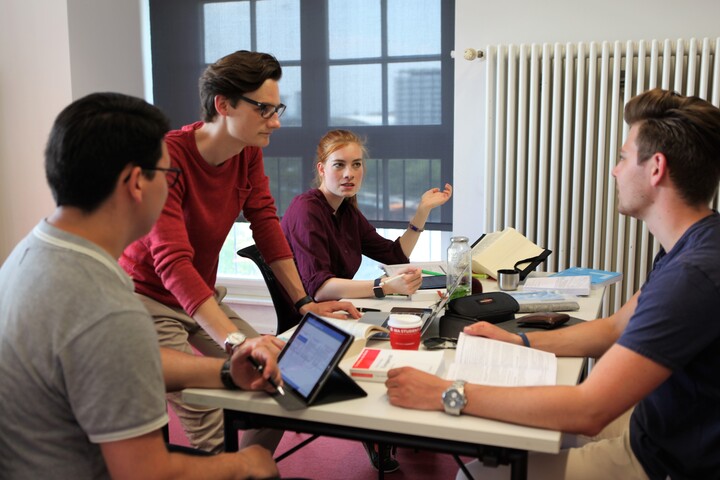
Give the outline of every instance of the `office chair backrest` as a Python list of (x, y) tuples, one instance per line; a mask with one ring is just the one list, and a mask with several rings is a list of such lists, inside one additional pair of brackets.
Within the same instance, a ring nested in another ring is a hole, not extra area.
[(283, 287), (276, 279), (273, 272), (269, 266), (264, 260), (260, 252), (255, 244), (236, 251), (239, 256), (252, 260), (258, 267), (263, 277), (270, 294), (277, 316), (277, 335), (298, 324), (302, 316), (297, 310)]

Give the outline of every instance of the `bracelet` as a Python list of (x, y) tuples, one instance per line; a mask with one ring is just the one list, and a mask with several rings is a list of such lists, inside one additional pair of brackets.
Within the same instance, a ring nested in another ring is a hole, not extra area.
[(298, 311), (304, 306), (315, 301), (311, 296), (307, 295), (306, 296), (298, 300), (294, 305), (295, 307)]
[(518, 332), (517, 335), (519, 335), (525, 347), (530, 348), (530, 344), (529, 340), (524, 332)]
[(408, 229), (418, 233), (421, 233), (425, 230), (420, 228), (411, 223), (408, 224)]

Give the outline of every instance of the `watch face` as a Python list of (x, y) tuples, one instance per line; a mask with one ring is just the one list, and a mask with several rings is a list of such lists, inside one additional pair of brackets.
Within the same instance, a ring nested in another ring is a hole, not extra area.
[(233, 343), (237, 345), (245, 341), (246, 337), (245, 335), (239, 332), (234, 332), (228, 335), (228, 341)]
[(463, 404), (463, 397), (458, 390), (453, 389), (445, 392), (444, 400), (444, 404), (448, 407), (454, 409), (461, 407)]
[(233, 332), (228, 335), (225, 341), (225, 349), (228, 354), (232, 354), (233, 349), (242, 344), (246, 340), (246, 336), (240, 332)]
[(464, 392), (464, 382), (457, 382), (450, 386), (442, 395), (442, 401), (446, 413), (453, 415), (460, 415), (463, 408), (466, 406), (467, 402)]

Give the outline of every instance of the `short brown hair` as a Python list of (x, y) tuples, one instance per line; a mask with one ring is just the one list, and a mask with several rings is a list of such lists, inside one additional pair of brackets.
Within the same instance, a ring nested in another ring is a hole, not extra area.
[(199, 88), (203, 120), (207, 122), (213, 121), (217, 115), (214, 103), (215, 96), (222, 95), (229, 99), (233, 107), (237, 104), (240, 96), (258, 89), (268, 79), (279, 81), (282, 75), (282, 69), (276, 58), (270, 54), (240, 50), (223, 57), (206, 68), (199, 80)]
[(708, 102), (698, 97), (681, 95), (675, 92), (655, 88), (632, 98), (625, 107), (624, 115), (626, 123), (639, 126), (637, 140), (639, 162), (644, 162), (657, 152), (662, 153), (667, 159), (670, 178), (682, 197), (691, 205), (706, 204), (710, 202), (717, 191), (720, 180), (720, 110)]

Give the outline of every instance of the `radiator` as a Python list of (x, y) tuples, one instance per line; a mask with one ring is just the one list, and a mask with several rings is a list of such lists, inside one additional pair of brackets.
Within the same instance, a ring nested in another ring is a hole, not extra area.
[[(488, 46), (485, 52), (486, 72), (485, 98), (486, 112), (485, 232), (490, 232), (513, 226), (536, 243), (553, 251), (543, 269), (557, 271), (574, 265), (623, 272), (624, 280), (607, 290), (604, 306), (604, 315), (616, 310), (643, 284), (659, 246), (642, 222), (617, 214), (615, 184), (611, 173), (628, 129), (622, 118), (624, 104), (634, 95), (657, 86), (706, 99), (719, 106), (720, 91), (720, 43), (719, 39), (656, 41), (510, 45)], [(718, 207), (717, 196), (712, 203)]]

